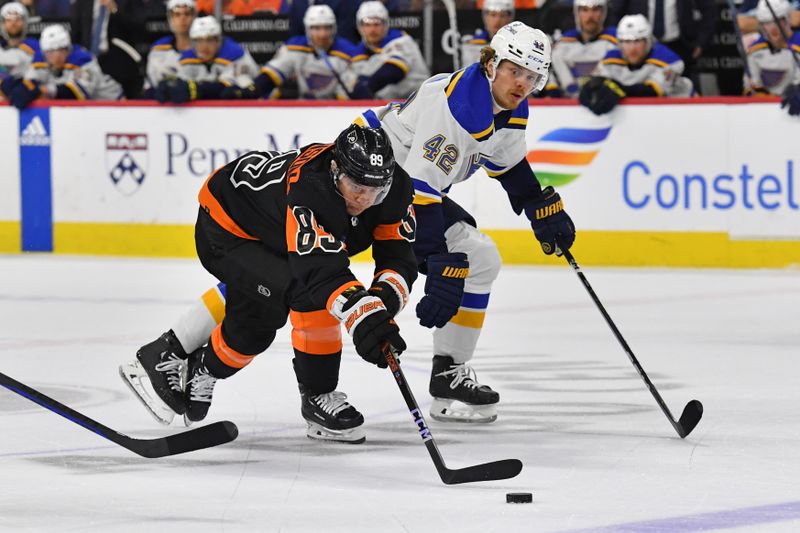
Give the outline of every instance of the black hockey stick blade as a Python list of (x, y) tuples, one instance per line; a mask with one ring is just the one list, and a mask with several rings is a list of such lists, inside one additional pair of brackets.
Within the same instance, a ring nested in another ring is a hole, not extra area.
[(449, 469), (445, 467), (440, 473), (443, 482), (449, 485), (467, 483), (508, 479), (516, 476), (521, 472), (523, 465), (521, 461), (517, 459), (507, 459), (468, 467), (460, 469)]
[(679, 427), (678, 431), (681, 437), (684, 438), (689, 435), (699, 422), (703, 414), (703, 406), (701, 402), (697, 400), (691, 400), (685, 407), (681, 415), (678, 423)]
[(146, 458), (157, 458), (179, 454), (211, 447), (233, 441), (238, 435), (238, 428), (232, 422), (223, 421), (165, 437), (150, 439), (141, 439), (133, 438), (118, 432), (88, 417), (28, 386), (0, 372), (0, 385), (69, 420), (102, 437)]

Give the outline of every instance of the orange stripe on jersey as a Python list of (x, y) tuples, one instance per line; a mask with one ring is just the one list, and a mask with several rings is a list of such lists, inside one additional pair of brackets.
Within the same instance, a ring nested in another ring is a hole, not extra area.
[(326, 309), (330, 310), (336, 298), (348, 289), (352, 287), (359, 287), (360, 289), (364, 289), (363, 285), (357, 280), (353, 280), (345, 283), (331, 293), (326, 303)]
[(232, 348), (225, 342), (221, 333), (221, 323), (212, 331), (211, 340), (211, 344), (214, 352), (220, 360), (226, 365), (233, 368), (240, 369), (249, 364), (257, 354), (248, 355), (240, 353)]
[(402, 224), (402, 221), (391, 224), (383, 224), (377, 225), (373, 231), (373, 236), (375, 240), (402, 240), (403, 238), (400, 233), (399, 229)]
[(216, 198), (214, 197), (209, 188), (210, 181), (222, 167), (220, 167), (205, 182), (198, 196), (198, 199), (201, 206), (214, 220), (219, 225), (227, 231), (235, 235), (240, 238), (251, 240), (258, 240), (257, 238), (247, 233), (229, 216)]
[(298, 156), (291, 164), (287, 172), (287, 194), (290, 189), (292, 184), (298, 181), (300, 177), (300, 171), (303, 165), (328, 149), (333, 147), (333, 144), (324, 144), (320, 145), (315, 145), (310, 147)]
[(296, 350), (313, 355), (332, 355), (341, 352), (342, 346), (341, 326), (338, 320), (326, 310), (322, 310), (310, 312), (301, 312), (290, 310), (290, 319), (293, 327), (292, 334), (292, 345)]

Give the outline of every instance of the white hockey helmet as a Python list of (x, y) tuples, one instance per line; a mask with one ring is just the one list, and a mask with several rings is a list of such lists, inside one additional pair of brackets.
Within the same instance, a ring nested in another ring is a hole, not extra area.
[(313, 5), (308, 8), (304, 14), (303, 21), (306, 32), (308, 32), (311, 27), (320, 26), (332, 26), (334, 34), (336, 33), (336, 17), (333, 10), (330, 6), (322, 4), (324, 5)]
[[(23, 19), (23, 24), (22, 39), (27, 34), (28, 14), (27, 8), (22, 4), (18, 2), (11, 2), (4, 5), (0, 9), (0, 22), (5, 21), (6, 18), (17, 17)], [(3, 24), (0, 24), (0, 35), (6, 40), (10, 39), (7, 33)]]
[[(773, 10), (777, 19), (789, 19), (789, 15), (791, 8), (791, 6), (787, 0), (759, 0), (757, 5), (755, 14), (758, 22), (763, 24), (764, 23), (775, 22), (772, 12)], [(766, 5), (768, 1), (770, 5)]]
[(490, 12), (506, 12), (510, 13), (511, 18), (515, 15), (515, 9), (514, 0), (485, 0), (483, 4), (482, 11), (483, 13)]
[(608, 0), (574, 0), (573, 9), (575, 24), (577, 30), (581, 31), (580, 23), (578, 15), (579, 8), (584, 7), (586, 8), (601, 7), (603, 13), (601, 23), (602, 26), (605, 22), (608, 10)]
[(177, 8), (182, 7), (189, 8), (193, 12), (197, 11), (196, 10), (195, 0), (168, 0), (166, 6), (166, 10), (168, 14)]
[(198, 17), (193, 21), (189, 31), (189, 35), (190, 39), (200, 39), (218, 37), (222, 37), (222, 30), (218, 21), (212, 16)]
[(634, 14), (632, 15), (627, 15), (621, 18), (617, 26), (617, 38), (619, 42), (628, 41), (634, 41), (644, 39), (648, 45), (646, 47), (648, 52), (652, 48), (653, 42), (653, 38), (652, 29), (649, 22), (645, 16), (641, 14)]
[(54, 24), (44, 28), (39, 39), (40, 47), (43, 52), (53, 51), (63, 49), (71, 49), (72, 45), (71, 38), (68, 32), (64, 26), (59, 24)]
[(389, 18), (389, 13), (383, 2), (376, 0), (371, 0), (362, 3), (356, 13), (356, 20), (357, 24), (361, 24), (365, 20), (376, 20), (388, 24)]
[(545, 87), (551, 62), (551, 45), (549, 37), (543, 32), (518, 21), (514, 21), (504, 26), (494, 35), (489, 46), (496, 52), (493, 61), (495, 72), (501, 61), (506, 60), (539, 74), (539, 79), (535, 82), (534, 90), (541, 90)]

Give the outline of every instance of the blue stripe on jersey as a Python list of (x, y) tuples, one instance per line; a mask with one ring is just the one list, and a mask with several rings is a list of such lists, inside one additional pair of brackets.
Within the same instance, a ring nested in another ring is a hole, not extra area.
[(418, 179), (412, 178), (413, 185), (415, 190), (425, 193), (431, 194), (440, 197), (442, 196), (440, 192), (436, 191), (435, 189), (425, 182)]
[(600, 142), (606, 139), (611, 129), (610, 127), (608, 128), (593, 129), (583, 128), (579, 129), (575, 128), (561, 128), (552, 131), (539, 139), (542, 141), (565, 142), (571, 143), (588, 144)]
[(217, 287), (223, 298), (224, 299), (226, 299), (226, 292), (227, 288), (225, 283), (221, 282), (217, 284)]
[(366, 120), (370, 128), (380, 128), (381, 124), (380, 120), (377, 116), (374, 111), (370, 109), (364, 112), (363, 116)]
[(464, 292), (460, 306), (472, 309), (485, 310), (488, 306), (490, 294), (480, 294), (470, 293)]

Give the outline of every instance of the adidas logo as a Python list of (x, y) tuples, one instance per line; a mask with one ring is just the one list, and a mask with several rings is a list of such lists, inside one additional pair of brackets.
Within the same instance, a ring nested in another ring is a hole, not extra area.
[(20, 144), (28, 146), (45, 146), (50, 145), (50, 138), (40, 117), (39, 116), (35, 116), (23, 130), (20, 136)]

